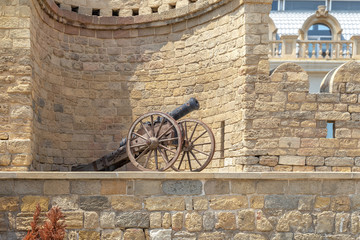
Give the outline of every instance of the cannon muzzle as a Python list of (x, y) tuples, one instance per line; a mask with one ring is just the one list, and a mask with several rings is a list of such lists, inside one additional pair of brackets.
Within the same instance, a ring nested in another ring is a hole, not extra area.
[(200, 106), (198, 101), (194, 98), (190, 98), (187, 102), (177, 108), (168, 114), (176, 120), (178, 120), (189, 113), (195, 110), (198, 110)]

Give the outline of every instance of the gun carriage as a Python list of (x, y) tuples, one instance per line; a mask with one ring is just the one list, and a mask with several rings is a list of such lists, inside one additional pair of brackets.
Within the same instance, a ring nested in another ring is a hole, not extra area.
[(150, 112), (143, 115), (134, 121), (129, 130), (127, 137), (120, 142), (120, 147), (111, 153), (104, 156), (91, 163), (72, 167), (72, 171), (112, 171), (130, 162), (138, 169), (142, 171), (164, 171), (170, 168), (176, 171), (201, 171), (210, 163), (215, 151), (215, 141), (214, 136), (210, 128), (200, 120), (190, 119), (178, 120), (192, 111), (199, 109), (199, 103), (194, 97), (168, 114), (161, 112)]

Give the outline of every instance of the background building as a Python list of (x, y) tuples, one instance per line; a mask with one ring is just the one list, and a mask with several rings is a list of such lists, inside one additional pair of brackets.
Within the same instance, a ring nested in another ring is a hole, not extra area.
[(270, 63), (271, 69), (284, 62), (295, 62), (304, 68), (309, 75), (310, 85), (310, 92), (319, 92), (321, 81), (329, 71), (345, 62), (351, 58), (357, 59), (356, 46), (360, 32), (360, 1), (336, 1), (330, 0), (322, 1), (302, 0), (304, 1), (282, 0), (280, 1), (273, 1), (270, 16), (272, 20), (270, 24), (270, 33), (271, 47)]

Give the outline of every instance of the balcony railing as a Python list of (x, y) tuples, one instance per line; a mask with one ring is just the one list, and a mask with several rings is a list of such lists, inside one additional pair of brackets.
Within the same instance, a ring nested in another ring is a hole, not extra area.
[(352, 37), (350, 41), (346, 41), (344, 40), (340, 41), (326, 40), (321, 41), (309, 40), (298, 40), (296, 36), (285, 36), (281, 40), (269, 41), (269, 58), (294, 59), (309, 59), (324, 60), (331, 59), (335, 60), (352, 59), (360, 59), (360, 36)]

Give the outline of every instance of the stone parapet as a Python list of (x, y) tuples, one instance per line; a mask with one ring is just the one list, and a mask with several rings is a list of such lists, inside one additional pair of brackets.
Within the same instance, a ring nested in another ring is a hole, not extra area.
[(51, 206), (59, 206), (66, 215), (67, 239), (103, 239), (174, 239), (185, 238), (196, 239), (245, 239), (249, 238), (262, 239), (319, 239), (323, 238), (336, 239), (356, 239), (360, 233), (358, 222), (360, 202), (359, 193), (360, 174), (352, 173), (258, 173), (215, 174), (205, 173), (133, 173), (123, 172), (101, 173), (56, 173), (13, 172), (0, 174), (0, 238), (9, 240), (21, 239), (29, 229), (35, 207), (39, 203), (43, 211), (47, 211)]

